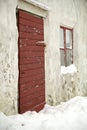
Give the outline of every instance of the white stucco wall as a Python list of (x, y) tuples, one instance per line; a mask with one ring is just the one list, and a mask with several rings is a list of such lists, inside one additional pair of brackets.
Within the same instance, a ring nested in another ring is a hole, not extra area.
[[(45, 7), (42, 8), (21, 0), (17, 1), (17, 0), (14, 1), (10, 0), (4, 1), (6, 0), (1, 0), (0, 3), (0, 57), (0, 110), (8, 115), (17, 113), (18, 111), (18, 34), (16, 22), (16, 6), (21, 9), (25, 10), (38, 15), (44, 17), (44, 35), (46, 47), (45, 48), (45, 75), (46, 97), (46, 102), (51, 105), (55, 105), (61, 102), (61, 101), (65, 101), (77, 95), (82, 95), (87, 96), (87, 79), (86, 81), (87, 71), (86, 67), (87, 65), (87, 38), (86, 33), (87, 35), (87, 1), (85, 0), (52, 0), (54, 1), (48, 0), (35, 0), (42, 3), (48, 7), (50, 8), (47, 11)], [(60, 52), (59, 48), (60, 40), (60, 25), (63, 25), (67, 27), (72, 27), (74, 30), (74, 49), (73, 51), (74, 63), (77, 69), (77, 73), (71, 74), (67, 74), (61, 75), (60, 68), (61, 68), (60, 63)]]
[[(50, 105), (55, 105), (62, 101), (65, 101), (77, 95), (80, 95), (87, 96), (87, 79), (86, 81), (87, 71), (86, 67), (87, 65), (87, 36), (86, 38), (87, 30), (87, 23), (86, 25), (87, 17), (87, 1), (85, 0), (56, 0), (52, 1), (48, 0), (37, 0), (41, 2), (42, 2), (50, 7), (51, 9), (48, 14), (47, 18), (45, 20), (45, 39), (47, 46), (46, 44), (45, 54), (45, 58), (46, 78), (46, 99), (47, 103), (52, 104)], [(67, 26), (65, 27), (70, 27), (74, 29), (74, 40), (73, 59), (74, 57), (73, 61), (77, 69), (77, 72), (78, 73), (61, 75), (60, 70), (60, 53), (59, 49), (60, 39), (59, 28), (60, 30), (60, 25)]]
[[(87, 86), (86, 88), (87, 82), (86, 78), (87, 74), (87, 68), (86, 70), (87, 62), (87, 36), (86, 38), (87, 30), (87, 26), (86, 22), (87, 18), (87, 1), (83, 0), (76, 0), (78, 1), (72, 0), (57, 0), (53, 1), (53, 3), (49, 0), (49, 1), (48, 5), (50, 6), (52, 10), (49, 13), (49, 29), (47, 29), (49, 39), (46, 40), (48, 40), (46, 56), (46, 77), (47, 97), (47, 101), (49, 104), (51, 99), (52, 105), (58, 104), (61, 101), (65, 101), (77, 95), (82, 95), (86, 96), (87, 94)], [(59, 48), (60, 38), (59, 31), (60, 25), (63, 25), (67, 27), (72, 27), (74, 30), (74, 39), (73, 47), (74, 45), (73, 54), (73, 61), (77, 69), (77, 73), (71, 74), (60, 75), (60, 53)]]
[(0, 0), (0, 111), (1, 111), (9, 115), (9, 114), (13, 114), (17, 113), (17, 104), (18, 86), (18, 45), (17, 41), (18, 36), (16, 24), (16, 9), (17, 1), (15, 0), (14, 2), (11, 0)]

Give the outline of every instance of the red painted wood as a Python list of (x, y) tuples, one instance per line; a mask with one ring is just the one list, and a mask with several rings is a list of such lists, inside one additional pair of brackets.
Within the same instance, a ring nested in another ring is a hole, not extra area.
[[(42, 79), (38, 80), (35, 80), (31, 81), (33, 82), (29, 81), (25, 83), (20, 83), (21, 87), (21, 91), (25, 91), (28, 87), (30, 89), (38, 86), (42, 86), (43, 85), (44, 87), (45, 83), (44, 85), (44, 80)], [(37, 86), (37, 84), (38, 84), (38, 85)]]
[(39, 41), (43, 40), (43, 35), (35, 34), (30, 33), (20, 32), (20, 38), (29, 39), (33, 39), (31, 40), (35, 39)]
[(27, 44), (25, 47), (25, 44), (21, 45), (20, 46), (20, 50), (23, 51), (33, 51), (31, 52), (35, 51), (39, 52), (38, 51), (44, 52), (44, 50), (43, 46), (39, 46), (39, 47), (36, 45), (31, 46)]
[[(39, 64), (39, 62), (44, 63), (44, 61), (43, 57), (38, 57), (40, 58), (34, 57), (35, 58), (29, 57), (29, 59), (25, 58), (22, 59), (21, 57), (20, 61), (20, 65), (24, 64), (22, 65), (27, 64), (25, 65), (30, 64), (36, 64), (34, 63)], [(33, 59), (37, 58), (36, 59), (36, 60)]]
[(37, 23), (41, 23), (42, 24), (43, 23), (43, 19), (38, 17), (34, 15), (34, 16), (31, 14), (27, 12), (25, 12), (21, 10), (19, 12), (20, 18), (24, 18), (28, 20), (29, 21), (33, 21)]
[(38, 17), (28, 13), (21, 10), (19, 10), (19, 46), (19, 112), (22, 113), (29, 110), (34, 110), (38, 111), (42, 109), (45, 103), (45, 78), (44, 61), (44, 43), (39, 44), (36, 42), (40, 41), (44, 41), (43, 20), (42, 18)]
[(26, 111), (30, 110), (34, 111), (32, 110), (40, 111), (44, 106), (45, 102), (42, 103), (38, 105), (40, 106), (37, 105), (29, 108), (29, 105), (27, 105), (23, 106), (23, 109), (19, 111), (24, 111), (28, 110)]
[(34, 110), (39, 111), (44, 107), (45, 102), (42, 103), (38, 105), (40, 106), (35, 106), (32, 110), (36, 109)]
[(38, 34), (43, 35), (43, 27), (42, 29), (38, 28), (33, 28), (33, 27), (21, 24), (20, 25), (20, 30), (21, 32), (34, 33), (36, 32)]
[[(28, 27), (33, 27), (31, 28), (35, 31), (41, 29), (43, 32), (43, 23), (41, 24), (37, 23), (34, 21), (35, 22), (30, 21), (20, 18), (19, 21), (20, 26), (19, 27), (22, 25), (24, 26), (24, 25)], [(28, 31), (28, 28), (27, 29)]]
[[(43, 96), (44, 99), (44, 94), (42, 93), (44, 89), (43, 84), (41, 84), (43, 85), (38, 87), (32, 88), (27, 90), (26, 89), (23, 91), (21, 91), (20, 96), (22, 98), (20, 102), (22, 102), (23, 100), (26, 101), (24, 100), (32, 99), (32, 101), (36, 98), (40, 98), (38, 97)], [(27, 93), (28, 90), (31, 92), (29, 93)], [(25, 98), (26, 95), (27, 98)], [(42, 87), (43, 87), (43, 88), (42, 89)], [(35, 92), (36, 92), (36, 93), (35, 94)], [(27, 103), (28, 103), (28, 102), (27, 101)], [(24, 105), (25, 105), (25, 104), (24, 103)]]
[(23, 58), (26, 57), (27, 59), (28, 56), (33, 57), (42, 57), (44, 54), (44, 52), (40, 51), (42, 52), (36, 51), (38, 52), (34, 51), (36, 52), (32, 51), (23, 51), (25, 52), (20, 52), (20, 53)]
[[(20, 83), (21, 84), (22, 84), (35, 81), (37, 80), (37, 81), (39, 80), (43, 80), (44, 75), (42, 76), (43, 75), (39, 75), (36, 77), (37, 76), (29, 77), (21, 78)], [(34, 78), (34, 80), (31, 79)], [(38, 85), (38, 84), (37, 83), (37, 85)]]

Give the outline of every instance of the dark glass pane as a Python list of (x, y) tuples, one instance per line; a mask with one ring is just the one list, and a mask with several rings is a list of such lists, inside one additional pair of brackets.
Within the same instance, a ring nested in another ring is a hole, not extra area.
[(60, 30), (60, 48), (64, 48), (64, 31), (61, 27)]
[(67, 49), (66, 52), (66, 60), (67, 66), (73, 63), (73, 59), (72, 50)]
[(64, 59), (64, 50), (60, 50), (60, 54), (61, 60), (61, 65), (65, 66)]
[(70, 30), (66, 30), (66, 48), (68, 48), (72, 49), (72, 31)]

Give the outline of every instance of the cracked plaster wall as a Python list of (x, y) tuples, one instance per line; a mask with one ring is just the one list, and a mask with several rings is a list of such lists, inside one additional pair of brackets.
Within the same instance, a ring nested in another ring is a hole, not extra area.
[(17, 105), (18, 85), (18, 48), (17, 41), (18, 36), (16, 24), (16, 9), (17, 1), (15, 0), (14, 2), (11, 0), (0, 0), (0, 111), (1, 111), (8, 115), (17, 113)]
[[(87, 30), (87, 0), (52, 0), (54, 1), (46, 0), (36, 0), (43, 3), (50, 7), (50, 11), (49, 11), (47, 16), (45, 20), (45, 39), (46, 43), (45, 54), (45, 63), (46, 75), (45, 73), (46, 79), (46, 100), (48, 104), (55, 105), (63, 101), (69, 100), (71, 98), (77, 95), (87, 96), (87, 78), (86, 80), (87, 74)], [(59, 48), (60, 40), (60, 34), (59, 29), (60, 31), (60, 25), (73, 28), (74, 32), (74, 36), (73, 41), (74, 41), (73, 46), (73, 61), (77, 69), (77, 73), (70, 74), (66, 74), (64, 75), (60, 73), (60, 52)]]

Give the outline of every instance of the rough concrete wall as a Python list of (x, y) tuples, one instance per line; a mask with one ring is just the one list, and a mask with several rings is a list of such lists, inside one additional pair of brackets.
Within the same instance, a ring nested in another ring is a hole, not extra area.
[[(87, 79), (86, 81), (87, 71), (86, 67), (87, 65), (87, 35), (86, 37), (87, 31), (87, 22), (86, 24), (87, 18), (87, 1), (85, 0), (52, 0), (54, 1), (46, 0), (37, 0), (49, 6), (51, 9), (48, 13), (48, 15), (46, 19), (45, 20), (45, 38), (46, 44), (45, 55), (46, 63), (45, 61), (46, 75), (46, 99), (48, 104), (54, 105), (58, 104), (61, 101), (65, 101), (77, 95), (87, 95)], [(60, 25), (63, 25), (67, 27), (72, 27), (74, 30), (74, 53), (73, 55), (74, 59), (74, 63), (77, 69), (77, 72), (78, 73), (61, 75), (60, 70), (60, 52), (59, 47), (60, 39), (59, 28), (60, 30)]]
[(61, 95), (61, 101), (66, 101), (70, 99), (71, 98), (72, 98), (77, 95), (81, 95), (82, 93), (79, 87), (79, 78), (78, 71), (77, 73), (69, 74), (65, 74), (61, 75), (61, 93), (60, 91)]
[(8, 114), (8, 115), (17, 113), (17, 103), (18, 83), (18, 49), (17, 40), (18, 36), (16, 24), (16, 9), (17, 1), (9, 0), (0, 0), (0, 111), (4, 112), (4, 113)]
[[(65, 101), (77, 95), (87, 96), (87, 79), (86, 81), (87, 71), (86, 67), (87, 65), (87, 35), (86, 37), (87, 31), (87, 23), (86, 25), (87, 17), (87, 1), (83, 0), (84, 1), (78, 0), (77, 1), (73, 1), (72, 5), (74, 5), (73, 11), (74, 10), (75, 10), (75, 14), (76, 18), (75, 19), (73, 18), (75, 21), (75, 23), (73, 27), (74, 29), (74, 49), (73, 53), (74, 51), (73, 57), (74, 55), (74, 62), (77, 68), (77, 73), (64, 75), (61, 75), (61, 87), (62, 85), (61, 94), (62, 96), (61, 100), (65, 100)], [(73, 81), (72, 83), (72, 79), (73, 77)], [(65, 81), (65, 86), (64, 84)], [(62, 93), (63, 91), (63, 95)]]
[(87, 77), (86, 79), (87, 75), (87, 68), (86, 70), (87, 66), (87, 21), (86, 23), (87, 19), (87, 0), (83, 0), (85, 1), (82, 1), (81, 5), (78, 0), (78, 9), (80, 6), (80, 10), (78, 12), (78, 22), (79, 20), (78, 24), (76, 28), (76, 36), (75, 36), (77, 47), (77, 57), (78, 55), (77, 59), (78, 57), (77, 64), (79, 75), (79, 80), (80, 78), (79, 83), (79, 87), (81, 91), (82, 95), (83, 95), (87, 96)]

